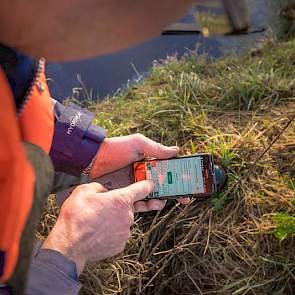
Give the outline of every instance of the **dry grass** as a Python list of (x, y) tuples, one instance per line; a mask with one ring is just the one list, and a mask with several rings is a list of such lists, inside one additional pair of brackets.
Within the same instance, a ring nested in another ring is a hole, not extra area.
[[(125, 94), (89, 107), (97, 113), (96, 123), (108, 129), (109, 136), (122, 135), (139, 132), (166, 144), (179, 144), (184, 154), (199, 151), (209, 151), (226, 166), (229, 176), (229, 183), (226, 189), (211, 199), (200, 202), (194, 200), (185, 207), (171, 201), (163, 212), (138, 215), (129, 241), (124, 253), (118, 257), (87, 267), (81, 278), (84, 285), (82, 294), (137, 294), (192, 294), (255, 294), (264, 295), (295, 294), (295, 226), (292, 217), (295, 213), (295, 123), (291, 125), (254, 167), (253, 162), (259, 157), (295, 113), (295, 40), (273, 46), (268, 45), (254, 56), (248, 55), (241, 58), (231, 57), (209, 64), (204, 57), (193, 57), (178, 61), (171, 59), (160, 65), (156, 65), (146, 80), (128, 90)], [(40, 230), (45, 235), (55, 220), (56, 208), (51, 198), (50, 203)], [(287, 218), (280, 222), (277, 213), (284, 213)]]

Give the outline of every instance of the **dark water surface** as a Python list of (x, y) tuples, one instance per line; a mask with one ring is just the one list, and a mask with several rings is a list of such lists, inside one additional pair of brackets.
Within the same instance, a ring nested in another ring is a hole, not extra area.
[[(200, 34), (188, 35), (162, 35), (130, 49), (114, 54), (87, 60), (68, 63), (49, 63), (47, 66), (47, 77), (50, 79), (48, 83), (53, 97), (60, 101), (72, 95), (72, 89), (81, 85), (78, 81), (77, 76), (78, 74), (88, 90), (92, 90), (93, 99), (102, 99), (106, 96), (115, 92), (129, 82), (140, 78), (142, 74), (147, 72), (151, 66), (153, 61), (159, 59), (163, 59), (169, 56), (177, 54), (179, 56), (192, 51), (199, 53), (206, 53), (209, 57), (216, 58), (220, 57), (231, 52), (235, 52), (239, 53), (254, 46), (265, 34), (266, 31), (244, 35), (220, 37), (216, 38), (204, 38)], [(252, 25), (252, 30), (259, 30), (266, 28), (270, 14), (273, 9), (267, 0), (248, 0), (251, 13)], [(190, 22), (192, 17), (189, 14), (183, 21)]]

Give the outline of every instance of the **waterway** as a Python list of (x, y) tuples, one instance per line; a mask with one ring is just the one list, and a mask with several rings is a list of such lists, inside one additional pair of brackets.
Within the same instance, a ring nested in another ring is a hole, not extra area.
[[(100, 100), (107, 96), (123, 89), (130, 83), (141, 79), (148, 71), (152, 65), (154, 60), (164, 59), (168, 56), (181, 56), (185, 54), (205, 54), (210, 58), (214, 59), (229, 54), (234, 53), (238, 54), (252, 48), (268, 35), (271, 34), (270, 27), (275, 30), (280, 26), (278, 0), (248, 0), (248, 4), (251, 18), (251, 29), (252, 33), (240, 35), (205, 38), (200, 34), (182, 35), (161, 35), (135, 47), (113, 54), (86, 60), (67, 63), (49, 63), (47, 66), (47, 72), (48, 82), (52, 96), (58, 100), (61, 101), (71, 96), (74, 88), (76, 98), (84, 99), (83, 95), (77, 96), (77, 89), (80, 89), (82, 84), (90, 92), (93, 100)], [(192, 16), (190, 13), (180, 22), (192, 22)]]

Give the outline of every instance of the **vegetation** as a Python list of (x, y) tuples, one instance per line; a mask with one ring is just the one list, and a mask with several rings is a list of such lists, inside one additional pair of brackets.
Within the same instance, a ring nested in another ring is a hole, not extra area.
[[(199, 57), (193, 56), (178, 60), (174, 58), (155, 64), (149, 76), (142, 82), (131, 87), (124, 93), (97, 104), (90, 104), (89, 108), (97, 114), (95, 122), (108, 130), (108, 136), (118, 136), (140, 132), (153, 139), (168, 145), (180, 145), (182, 154), (209, 151), (227, 170), (229, 178), (228, 186), (212, 198), (204, 201), (193, 200), (186, 207), (171, 201), (163, 212), (137, 215), (131, 237), (124, 253), (113, 259), (88, 266), (81, 278), (84, 285), (82, 294), (162, 294), (232, 294), (236, 295), (255, 294), (264, 295), (295, 294), (295, 238), (295, 123), (287, 123), (295, 114), (295, 39), (274, 45), (270, 43), (263, 48), (241, 57), (229, 57), (211, 63), (203, 56)], [(57, 208), (52, 197), (40, 228), (40, 235), (45, 235), (56, 219)]]

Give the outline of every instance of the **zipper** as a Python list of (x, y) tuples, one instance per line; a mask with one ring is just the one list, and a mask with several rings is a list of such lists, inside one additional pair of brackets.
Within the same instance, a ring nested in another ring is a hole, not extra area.
[(26, 93), (24, 97), (21, 105), (17, 111), (17, 117), (19, 118), (23, 112), (31, 96), (32, 90), (35, 84), (43, 70), (45, 65), (45, 59), (41, 58), (38, 62), (37, 68), (35, 72), (34, 76)]

